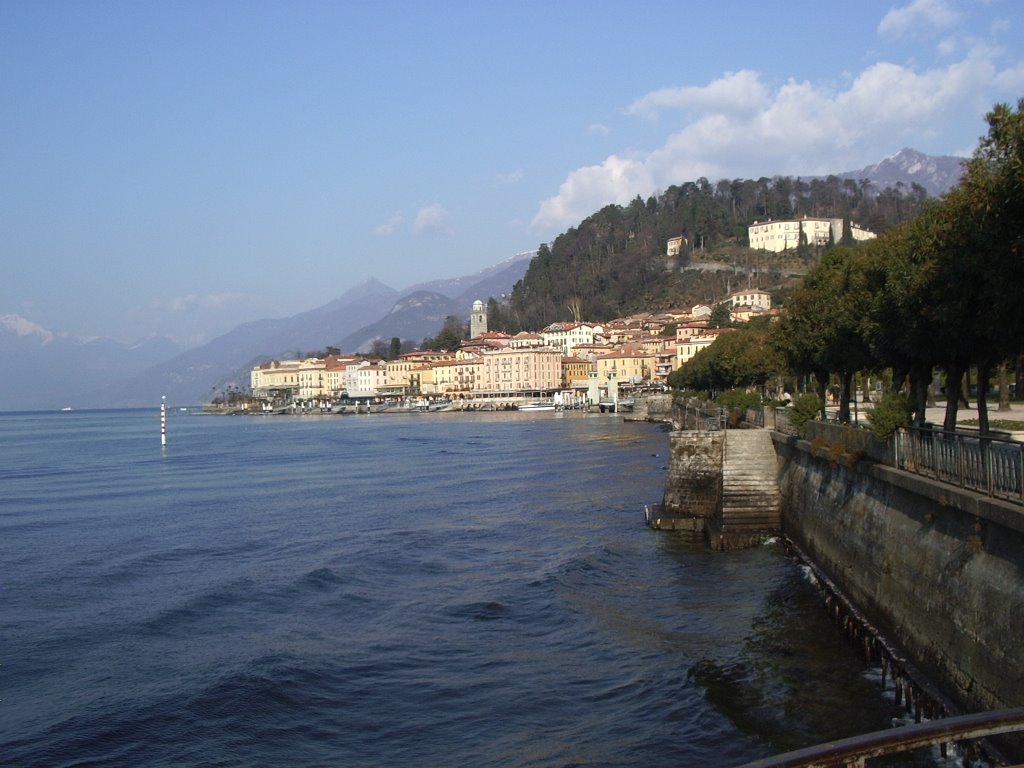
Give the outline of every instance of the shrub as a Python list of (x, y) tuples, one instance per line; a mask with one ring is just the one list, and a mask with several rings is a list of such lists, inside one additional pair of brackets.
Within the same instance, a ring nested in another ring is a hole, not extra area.
[(732, 413), (743, 413), (750, 408), (757, 408), (761, 406), (761, 396), (756, 392), (749, 392), (739, 389), (732, 389), (722, 393), (717, 397), (717, 401), (720, 406), (726, 408)]
[(883, 396), (867, 414), (872, 429), (880, 439), (886, 440), (901, 427), (905, 427), (910, 424), (913, 412), (913, 405), (908, 397), (903, 395), (890, 393)]
[(789, 419), (790, 425), (802, 435), (805, 431), (807, 422), (815, 419), (819, 413), (821, 408), (821, 402), (816, 394), (810, 393), (806, 393), (796, 397), (792, 404), (792, 408)]

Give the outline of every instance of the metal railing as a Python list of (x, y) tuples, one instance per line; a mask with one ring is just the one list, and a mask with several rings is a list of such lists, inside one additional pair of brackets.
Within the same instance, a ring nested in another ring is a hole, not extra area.
[(746, 764), (741, 768), (833, 768), (841, 766), (863, 766), (866, 759), (901, 753), (920, 748), (970, 740), (1024, 730), (1024, 707), (953, 717), (856, 736), (763, 759)]
[(998, 498), (1024, 502), (1024, 443), (1000, 438), (934, 429), (911, 428), (899, 430), (895, 437), (895, 463), (897, 468)]
[(674, 409), (674, 422), (679, 429), (686, 431), (708, 432), (713, 431), (722, 431), (727, 428), (728, 420), (727, 410), (720, 407), (696, 403), (688, 403), (681, 405), (676, 405)]

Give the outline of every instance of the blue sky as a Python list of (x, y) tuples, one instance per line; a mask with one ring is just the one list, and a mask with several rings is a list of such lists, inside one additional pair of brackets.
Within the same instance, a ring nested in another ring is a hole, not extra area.
[(288, 315), (326, 303), (371, 275), (396, 288), (436, 278), (472, 273), (551, 239), (598, 208), (690, 180), (828, 173), (860, 168), (908, 146), (932, 154), (969, 154), (986, 128), (983, 117), (994, 104), (1024, 97), (1024, 14), (1017, 0), (923, 0), (761, 3), (469, 2), (70, 2), (8, 0), (0, 5), (0, 243), (5, 275), (0, 282), (0, 314), (17, 314), (49, 329), (128, 340), (161, 333), (188, 345), (203, 342), (245, 320)]

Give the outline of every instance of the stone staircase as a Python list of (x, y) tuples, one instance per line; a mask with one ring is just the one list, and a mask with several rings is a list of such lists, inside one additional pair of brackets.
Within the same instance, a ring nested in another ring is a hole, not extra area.
[(752, 540), (781, 530), (781, 495), (779, 491), (777, 461), (770, 431), (762, 429), (727, 430), (722, 471), (721, 512), (711, 523), (709, 530), (712, 545), (717, 549), (731, 548), (735, 546), (749, 546)]

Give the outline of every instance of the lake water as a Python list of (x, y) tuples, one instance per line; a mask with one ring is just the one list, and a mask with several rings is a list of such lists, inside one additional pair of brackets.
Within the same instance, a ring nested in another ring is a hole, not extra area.
[(643, 526), (643, 506), (661, 500), (668, 438), (662, 427), (579, 413), (443, 414), (307, 417), (217, 417), (171, 412), (166, 450), (160, 448), (158, 411), (0, 414), (0, 764), (16, 766), (731, 766), (788, 749), (889, 726), (897, 710), (827, 618), (804, 570), (775, 544), (737, 553), (712, 553)]

